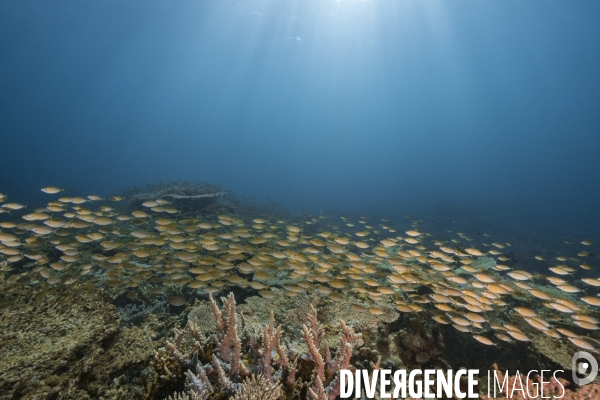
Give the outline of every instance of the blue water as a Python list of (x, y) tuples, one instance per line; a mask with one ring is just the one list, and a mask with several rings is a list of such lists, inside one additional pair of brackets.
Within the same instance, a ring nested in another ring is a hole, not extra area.
[(380, 216), (403, 220), (405, 215), (442, 220), (457, 219), (467, 228), (514, 233), (516, 238), (598, 238), (600, 219), (600, 74), (600, 3), (596, 1), (461, 1), (455, 0), (283, 1), (23, 1), (0, 2), (0, 191), (14, 201), (33, 203), (44, 195), (38, 189), (48, 185), (65, 186), (69, 195), (111, 194), (129, 186), (168, 180), (208, 181), (264, 202), (271, 201), (316, 213)]

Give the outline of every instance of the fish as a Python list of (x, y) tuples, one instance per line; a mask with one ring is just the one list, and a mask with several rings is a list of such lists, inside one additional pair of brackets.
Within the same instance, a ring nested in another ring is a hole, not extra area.
[(519, 270), (514, 270), (512, 271), (507, 273), (507, 275), (516, 280), (520, 281), (524, 281), (529, 280), (533, 278), (533, 275), (525, 271)]
[(567, 339), (572, 343), (578, 347), (582, 348), (586, 350), (595, 350), (598, 348), (595, 346), (590, 342), (584, 338), (576, 337), (568, 337)]
[(577, 321), (578, 320), (574, 321), (574, 324), (584, 329), (591, 330), (596, 330), (600, 329), (600, 327), (593, 323), (586, 321), (581, 320)]
[(171, 305), (179, 307), (184, 305), (187, 303), (185, 299), (183, 297), (179, 296), (174, 296), (169, 298), (169, 302)]
[(525, 317), (537, 317), (538, 314), (534, 311), (528, 308), (524, 307), (514, 307), (514, 310), (521, 315)]
[[(19, 260), (32, 263), (32, 268), (22, 270), (26, 281), (36, 280), (48, 290), (71, 290), (89, 281), (92, 288), (102, 288), (136, 301), (143, 298), (141, 288), (148, 286), (146, 294), (164, 296), (173, 307), (183, 307), (191, 300), (184, 295), (198, 290), (215, 293), (237, 286), (265, 299), (275, 299), (279, 296), (297, 297), (319, 293), (331, 301), (349, 304), (352, 311), (374, 318), (389, 313), (421, 313), (439, 324), (450, 325), (485, 345), (496, 345), (485, 333), (490, 321), (507, 325), (493, 334), (502, 342), (529, 341), (529, 331), (543, 332), (549, 341), (562, 336), (551, 324), (571, 323), (581, 329), (595, 330), (599, 323), (585, 314), (592, 307), (600, 306), (600, 297), (580, 294), (579, 283), (572, 278), (578, 271), (565, 264), (580, 261), (563, 256), (563, 264), (549, 267), (556, 276), (548, 277), (500, 264), (482, 268), (478, 262), (481, 257), (493, 257), (497, 260), (510, 259), (499, 251), (509, 245), (500, 242), (484, 243), (466, 233), (442, 240), (425, 231), (424, 223), (415, 222), (399, 237), (390, 223), (369, 225), (367, 219), (361, 218), (356, 224), (346, 217), (341, 224), (327, 222), (327, 218), (307, 217), (292, 221), (262, 214), (239, 216), (232, 213), (199, 217), (185, 217), (168, 201), (158, 198), (145, 200), (139, 207), (105, 204), (100, 196), (91, 195), (84, 197), (62, 197), (11, 221), (0, 221), (0, 259), (13, 263), (12, 268), (22, 269)], [(514, 307), (509, 295), (529, 299), (530, 305)], [(587, 286), (600, 286), (598, 278), (578, 278)], [(510, 324), (518, 315), (523, 331)], [(279, 278), (288, 281), (277, 288), (271, 287)], [(575, 298), (586, 304), (570, 301), (564, 298)], [(395, 307), (390, 310), (384, 305), (388, 301)], [(4, 211), (16, 211), (7, 206)]]
[(515, 330), (508, 330), (507, 334), (508, 333), (513, 339), (520, 341), (530, 341), (529, 337), (527, 336), (523, 333), (519, 331)]
[(581, 297), (581, 300), (592, 306), (600, 307), (600, 298), (596, 297), (588, 296), (583, 296), (585, 297)]
[(27, 207), (28, 206), (18, 203), (5, 203), (0, 206), (0, 208), (2, 208), (10, 210), (19, 210)]
[(600, 279), (594, 278), (582, 278), (581, 281), (591, 286), (600, 287)]
[(571, 273), (564, 269), (559, 267), (549, 267), (549, 270), (559, 275), (570, 275)]
[(65, 190), (65, 188), (60, 189), (62, 188), (52, 186), (48, 186), (41, 189), (42, 192), (49, 194), (56, 194), (60, 192), (64, 192)]
[(474, 338), (479, 342), (485, 345), (490, 345), (495, 346), (496, 344), (486, 337), (485, 336), (477, 335), (473, 335), (473, 339)]

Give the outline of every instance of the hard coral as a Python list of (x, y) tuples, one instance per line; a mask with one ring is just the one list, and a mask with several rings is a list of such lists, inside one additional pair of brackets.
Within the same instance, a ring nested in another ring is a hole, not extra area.
[[(209, 296), (210, 306), (213, 312), (216, 333), (208, 338), (199, 334), (198, 327), (190, 321), (182, 331), (177, 330), (174, 338), (168, 341), (164, 351), (169, 354), (168, 360), (174, 360), (182, 367), (187, 367), (185, 393), (175, 394), (175, 399), (201, 399), (218, 398), (235, 396), (234, 399), (265, 400), (280, 398), (284, 384), (289, 393), (295, 393), (297, 388), (305, 387), (307, 381), (296, 382), (297, 365), (300, 357), (281, 342), (283, 330), (280, 324), (276, 329), (274, 315), (271, 311), (269, 322), (258, 331), (254, 325), (246, 325), (242, 317), (239, 325), (234, 296), (230, 294), (227, 298), (222, 298), (223, 307), (219, 307), (213, 297)], [(306, 394), (317, 400), (334, 400), (339, 394), (339, 370), (350, 368), (350, 360), (354, 348), (362, 345), (361, 334), (356, 334), (353, 329), (340, 320), (339, 325), (341, 330), (336, 355), (332, 358), (328, 345), (325, 341), (324, 354), (320, 348), (326, 333), (317, 320), (317, 311), (311, 306), (311, 312), (307, 319), (310, 327), (304, 326), (304, 338), (309, 348), (309, 356), (314, 362), (314, 368), (310, 385)], [(195, 362), (195, 374), (191, 369), (191, 362)], [(309, 365), (312, 361), (304, 360), (304, 365)], [(243, 382), (242, 377), (249, 377)]]
[[(313, 400), (333, 400), (340, 394), (339, 370), (349, 368), (354, 344), (362, 345), (362, 335), (356, 333), (340, 319), (340, 325), (342, 332), (340, 338), (340, 342), (337, 353), (332, 361), (328, 345), (325, 346), (325, 360), (321, 355), (319, 351), (319, 346), (324, 334), (324, 329), (318, 324), (316, 311), (312, 305), (312, 312), (309, 318), (311, 325), (310, 330), (307, 326), (303, 326), (304, 338), (308, 346), (311, 358), (316, 362), (316, 368), (313, 375), (311, 388), (309, 390), (310, 395)], [(323, 387), (326, 381), (325, 370), (325, 365), (331, 376), (334, 376), (327, 387)]]
[(239, 390), (234, 397), (233, 400), (276, 400), (280, 399), (281, 393), (281, 384), (272, 382), (261, 374), (246, 379)]

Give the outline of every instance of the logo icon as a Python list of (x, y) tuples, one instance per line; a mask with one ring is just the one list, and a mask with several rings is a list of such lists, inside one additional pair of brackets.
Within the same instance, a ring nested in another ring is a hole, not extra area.
[[(595, 358), (591, 354), (581, 351), (574, 354), (572, 360), (572, 374), (573, 380), (576, 384), (581, 386), (590, 383), (595, 379), (598, 374), (598, 364)], [(589, 373), (588, 377), (580, 378), (579, 376), (584, 374)]]

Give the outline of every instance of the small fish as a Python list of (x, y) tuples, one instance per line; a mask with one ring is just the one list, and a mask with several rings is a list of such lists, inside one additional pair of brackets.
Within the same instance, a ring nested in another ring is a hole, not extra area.
[(529, 273), (528, 273), (524, 271), (514, 270), (508, 273), (507, 274), (507, 275), (518, 281), (523, 281), (530, 280), (533, 276)]
[(481, 343), (485, 345), (490, 345), (495, 346), (496, 344), (486, 337), (479, 335), (473, 335), (474, 338)]
[(49, 187), (45, 187), (40, 190), (43, 192), (49, 194), (54, 194), (65, 191), (65, 188), (61, 188), (50, 186)]
[(584, 349), (589, 350), (596, 350), (596, 348), (594, 345), (584, 338), (574, 337), (568, 337), (568, 340), (577, 346)]
[(574, 321), (574, 324), (584, 329), (591, 330), (596, 330), (600, 329), (600, 327), (593, 323), (592, 323), (585, 321)]
[(513, 330), (509, 330), (508, 333), (510, 336), (516, 340), (521, 341), (530, 341), (530, 339), (523, 333), (519, 331)]
[(592, 306), (600, 307), (600, 298), (596, 297), (588, 296), (584, 296), (586, 297), (581, 297), (581, 300)]
[(513, 339), (509, 336), (502, 333), (494, 333), (494, 336), (501, 340), (509, 343), (513, 342)]
[(182, 297), (178, 296), (174, 296), (169, 298), (169, 303), (175, 306), (180, 307), (178, 306), (183, 306), (187, 303), (185, 299)]
[(1, 208), (2, 208), (10, 210), (19, 210), (23, 208), (25, 208), (28, 206), (18, 203), (6, 203), (1, 206)]
[(577, 293), (581, 291), (580, 289), (572, 285), (558, 285), (557, 288), (565, 292), (570, 293)]

